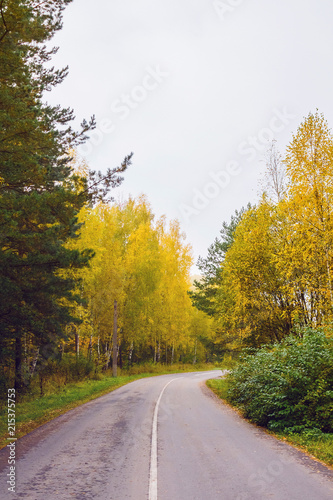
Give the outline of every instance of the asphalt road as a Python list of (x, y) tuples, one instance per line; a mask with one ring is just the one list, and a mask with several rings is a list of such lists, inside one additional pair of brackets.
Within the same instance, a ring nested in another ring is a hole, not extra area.
[(16, 493), (9, 492), (7, 482), (9, 448), (0, 451), (0, 498), (35, 500), (71, 499), (124, 500), (256, 500), (266, 499), (287, 500), (328, 500), (333, 498), (333, 474), (331, 470), (284, 443), (276, 440), (258, 428), (246, 422), (214, 396), (205, 386), (204, 380), (222, 375), (217, 371), (211, 372), (161, 376), (136, 381), (96, 400), (75, 409), (56, 419), (16, 442)]

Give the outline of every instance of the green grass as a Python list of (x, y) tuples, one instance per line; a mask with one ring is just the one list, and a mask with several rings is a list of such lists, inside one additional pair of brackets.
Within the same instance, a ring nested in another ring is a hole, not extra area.
[(319, 433), (317, 435), (313, 435), (306, 433), (298, 434), (283, 435), (279, 434), (276, 436), (281, 439), (285, 440), (291, 444), (299, 448), (328, 465), (333, 467), (333, 434)]
[[(215, 365), (175, 365), (167, 366), (155, 365), (157, 366), (133, 367), (128, 374), (122, 374), (118, 377), (114, 378), (110, 375), (100, 375), (98, 380), (89, 379), (79, 382), (70, 384), (54, 389), (51, 384), (48, 393), (41, 397), (36, 397), (34, 394), (25, 396), (24, 400), (16, 404), (16, 432), (15, 437), (21, 437), (35, 429), (41, 425), (78, 406), (110, 392), (137, 379), (170, 373), (174, 373), (216, 369)], [(0, 413), (0, 449), (8, 444), (7, 421), (7, 408), (3, 407)]]
[(211, 379), (206, 382), (207, 386), (211, 389), (212, 389), (215, 394), (219, 397), (224, 400), (227, 400), (227, 394), (228, 388), (229, 388), (227, 379)]
[[(266, 431), (270, 434), (281, 440), (286, 441), (293, 445), (329, 466), (333, 467), (333, 434), (329, 434), (323, 433), (317, 429), (313, 429), (299, 434), (282, 433), (276, 434), (270, 431)], [(220, 398), (230, 405), (227, 395), (229, 387), (227, 379), (213, 379), (206, 382), (208, 387)], [(233, 407), (238, 410), (242, 410), (239, 408)]]

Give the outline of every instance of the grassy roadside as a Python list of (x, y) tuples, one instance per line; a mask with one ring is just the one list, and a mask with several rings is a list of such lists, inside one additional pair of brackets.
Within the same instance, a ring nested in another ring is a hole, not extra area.
[[(16, 430), (15, 437), (19, 438), (51, 420), (82, 404), (97, 398), (133, 381), (143, 378), (148, 377), (172, 373), (176, 373), (198, 371), (205, 371), (217, 368), (212, 365), (200, 365), (198, 366), (188, 365), (173, 367), (152, 367), (151, 372), (141, 373), (123, 374), (118, 377), (114, 378), (109, 374), (101, 376), (99, 380), (90, 379), (83, 381), (66, 385), (53, 392), (41, 397), (36, 397), (16, 404), (15, 412), (16, 424)], [(0, 449), (4, 447), (8, 444), (7, 421), (7, 406), (0, 411)]]
[[(267, 430), (269, 434), (274, 436), (279, 439), (287, 442), (299, 449), (307, 453), (316, 459), (333, 468), (333, 434), (325, 434), (315, 429), (314, 430), (310, 430), (301, 434), (285, 434), (281, 433), (277, 434)], [(228, 388), (228, 382), (224, 379), (213, 379), (206, 382), (207, 386), (220, 398), (226, 401), (229, 406), (232, 406), (228, 400), (227, 396)], [(233, 406), (239, 413), (239, 408)]]

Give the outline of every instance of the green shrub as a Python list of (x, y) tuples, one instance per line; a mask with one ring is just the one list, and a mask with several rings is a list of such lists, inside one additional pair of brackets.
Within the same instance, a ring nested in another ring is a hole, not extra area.
[(68, 356), (64, 356), (60, 363), (59, 363), (50, 371), (54, 374), (55, 373), (65, 376), (66, 380), (66, 383), (74, 381), (78, 381), (84, 379), (94, 372), (95, 368), (94, 362), (83, 356), (77, 357)]
[(333, 339), (327, 338), (323, 332), (307, 329), (303, 332), (303, 338), (296, 336), (289, 336), (281, 344), (277, 344), (272, 347), (263, 347), (254, 354), (245, 356), (229, 377), (229, 384), (228, 399), (234, 404), (242, 408), (246, 417), (258, 424), (275, 431), (279, 431), (287, 429), (294, 432), (300, 432), (304, 429), (316, 428), (325, 432), (333, 432)]

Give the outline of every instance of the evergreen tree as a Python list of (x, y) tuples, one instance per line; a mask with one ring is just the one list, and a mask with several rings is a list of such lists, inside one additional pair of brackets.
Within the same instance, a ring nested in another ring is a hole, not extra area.
[(216, 294), (222, 279), (222, 266), (226, 253), (233, 243), (235, 230), (245, 210), (243, 208), (239, 211), (235, 210), (235, 215), (232, 215), (229, 224), (224, 221), (220, 233), (220, 237), (215, 239), (214, 243), (208, 248), (208, 253), (207, 258), (199, 257), (197, 265), (202, 275), (201, 280), (194, 280), (195, 291), (188, 292), (195, 307), (211, 316), (215, 316), (217, 312), (216, 309)]
[[(77, 213), (86, 202), (92, 203), (122, 181), (120, 175), (130, 162), (131, 156), (127, 157), (120, 168), (108, 171), (106, 176), (93, 172), (88, 179), (75, 173), (70, 165), (71, 157), (70, 150), (88, 139), (86, 133), (96, 125), (93, 117), (89, 122), (83, 121), (79, 133), (73, 130), (69, 124), (74, 117), (72, 110), (50, 105), (43, 102), (44, 94), (63, 81), (69, 69), (56, 70), (45, 66), (57, 49), (47, 49), (46, 44), (62, 26), (62, 12), (70, 0), (56, 0), (41, 2), (34, 0), (1, 0), (0, 5), (0, 250), (0, 362), (3, 368), (11, 368), (15, 363), (15, 383), (18, 390), (24, 386), (24, 369), (29, 370), (25, 360), (29, 346), (47, 357), (63, 335), (64, 327), (69, 321), (77, 321), (72, 317), (69, 303), (78, 298), (74, 294), (74, 281), (64, 275), (63, 270), (87, 265), (92, 254), (90, 250), (77, 251), (64, 246), (68, 240), (77, 236), (79, 229)], [(97, 187), (101, 180), (104, 188)]]

